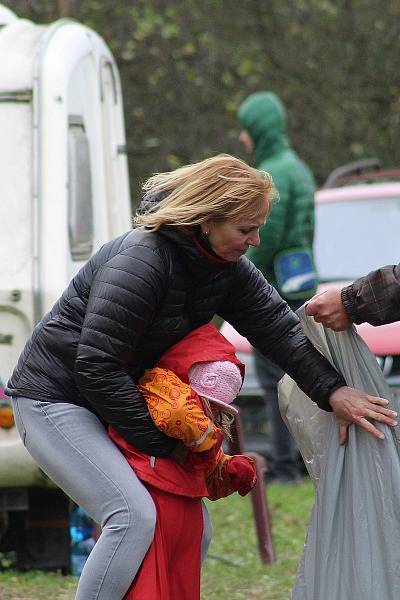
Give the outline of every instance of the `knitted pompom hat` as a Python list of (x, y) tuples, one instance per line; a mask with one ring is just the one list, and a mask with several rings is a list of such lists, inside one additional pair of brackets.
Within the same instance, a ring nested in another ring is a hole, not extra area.
[(190, 369), (188, 375), (189, 383), (192, 389), (200, 396), (204, 397), (220, 407), (222, 411), (234, 414), (238, 414), (238, 410), (230, 405), (236, 398), (242, 386), (242, 376), (238, 366), (227, 360), (225, 361), (218, 361), (200, 362), (193, 365)]

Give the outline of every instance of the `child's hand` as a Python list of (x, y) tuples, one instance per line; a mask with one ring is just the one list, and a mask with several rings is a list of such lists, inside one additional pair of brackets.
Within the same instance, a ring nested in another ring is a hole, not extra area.
[(247, 495), (256, 484), (257, 480), (255, 465), (254, 459), (243, 455), (236, 455), (230, 458), (226, 466), (226, 472), (229, 477), (232, 489), (237, 491), (242, 496)]

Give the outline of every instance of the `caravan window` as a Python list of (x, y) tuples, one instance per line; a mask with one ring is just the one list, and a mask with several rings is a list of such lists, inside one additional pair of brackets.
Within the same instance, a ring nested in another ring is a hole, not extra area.
[(91, 256), (93, 248), (94, 225), (93, 212), (92, 189), (89, 142), (86, 133), (82, 116), (70, 115), (69, 120), (68, 149), (69, 153), (68, 163), (69, 167), (68, 224), (70, 248), (73, 262), (86, 260)]

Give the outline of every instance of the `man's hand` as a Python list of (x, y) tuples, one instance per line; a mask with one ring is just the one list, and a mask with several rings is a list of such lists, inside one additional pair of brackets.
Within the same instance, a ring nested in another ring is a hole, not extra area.
[(359, 390), (343, 386), (335, 390), (331, 395), (329, 399), (330, 404), (339, 422), (339, 441), (341, 445), (347, 441), (347, 429), (349, 425), (353, 423), (359, 425), (378, 439), (384, 439), (384, 434), (375, 427), (369, 420), (372, 419), (390, 426), (398, 425), (396, 419), (398, 413), (385, 407), (389, 404), (388, 400), (382, 398), (371, 396)]
[(351, 323), (351, 322), (346, 312), (341, 300), (341, 288), (333, 288), (316, 295), (308, 302), (305, 311), (308, 316), (313, 316), (316, 321), (335, 331), (341, 331), (347, 328)]

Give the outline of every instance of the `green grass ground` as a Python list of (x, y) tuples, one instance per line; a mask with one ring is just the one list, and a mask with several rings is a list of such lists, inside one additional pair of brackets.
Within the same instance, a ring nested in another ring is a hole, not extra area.
[[(252, 516), (251, 501), (247, 498), (241, 498), (237, 495), (208, 504), (214, 526), (214, 537), (203, 571), (201, 600), (284, 600), (289, 600), (298, 562), (301, 555), (309, 517), (314, 497), (313, 485), (307, 479), (303, 484), (290, 486), (274, 485), (268, 486), (268, 503), (272, 517), (274, 541), (277, 561), (272, 564), (262, 564), (259, 558)], [(22, 574), (11, 571), (0, 572), (0, 600), (73, 600), (77, 578), (39, 572), (31, 572)]]

